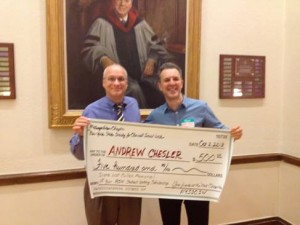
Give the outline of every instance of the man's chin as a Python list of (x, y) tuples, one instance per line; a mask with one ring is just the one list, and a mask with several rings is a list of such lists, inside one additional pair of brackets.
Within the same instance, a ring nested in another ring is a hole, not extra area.
[(123, 91), (116, 91), (111, 94), (115, 97), (121, 97), (125, 95)]
[(177, 92), (172, 92), (174, 93), (169, 93), (167, 94), (168, 98), (172, 99), (177, 98), (179, 97), (177, 96), (179, 96)]

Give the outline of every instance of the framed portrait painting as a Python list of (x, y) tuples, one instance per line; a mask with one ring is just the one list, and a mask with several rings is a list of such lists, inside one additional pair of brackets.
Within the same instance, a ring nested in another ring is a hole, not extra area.
[[(142, 117), (146, 117), (152, 109), (163, 103), (164, 99), (157, 87), (158, 67), (165, 62), (174, 62), (182, 68), (185, 83), (183, 93), (190, 97), (199, 98), (200, 30), (201, 18), (201, 0), (72, 0), (46, 0), (47, 17), (47, 49), (48, 73), (49, 127), (54, 128), (71, 126), (76, 118), (81, 115), (83, 109), (89, 104), (105, 95), (102, 85), (102, 75), (106, 62), (119, 63), (127, 70), (129, 78), (129, 89), (132, 82), (140, 86), (139, 92), (129, 91), (127, 95), (135, 97), (139, 104)], [(117, 2), (126, 2), (132, 6), (124, 25), (114, 19), (117, 9)]]

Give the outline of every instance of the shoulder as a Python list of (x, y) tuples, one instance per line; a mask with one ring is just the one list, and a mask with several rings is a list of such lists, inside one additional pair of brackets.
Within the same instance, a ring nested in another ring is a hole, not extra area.
[(125, 120), (125, 121), (134, 122), (141, 122), (140, 111), (137, 100), (136, 99), (131, 97), (125, 96), (123, 101), (126, 105), (124, 112)]
[(162, 105), (152, 110), (148, 116), (145, 120), (144, 122), (146, 123), (150, 123), (157, 124), (155, 123), (161, 124), (165, 124), (166, 120), (164, 119), (168, 118), (166, 116), (167, 105), (165, 104)]
[(107, 23), (110, 24), (105, 18), (99, 17), (95, 19), (94, 23), (105, 23), (103, 24)]
[(154, 115), (155, 117), (155, 115), (164, 114), (167, 109), (167, 104), (165, 103), (161, 105), (151, 111), (149, 115), (152, 116)]
[(105, 19), (100, 17), (96, 19), (95, 19), (93, 23), (92, 24), (90, 29), (100, 29), (101, 27), (105, 28), (105, 27), (109, 28), (107, 27), (112, 27), (111, 23)]
[(91, 103), (87, 106), (86, 107), (84, 110), (84, 114), (87, 114), (91, 112), (100, 108), (104, 108), (108, 107), (108, 102), (106, 98), (104, 97), (102, 98), (101, 98)]
[(152, 28), (151, 27), (146, 21), (147, 20), (141, 19), (137, 21), (134, 27), (136, 30), (140, 30), (141, 32), (148, 33), (152, 33), (150, 34), (154, 33)]
[(137, 103), (137, 100), (134, 98), (129, 96), (125, 96), (124, 99), (124, 103), (127, 103), (125, 104), (130, 103)]
[(108, 102), (106, 97), (103, 97), (89, 104), (86, 108), (89, 108), (94, 106), (103, 104)]
[(187, 107), (197, 106), (198, 107), (207, 107), (207, 102), (203, 101), (204, 100), (197, 99), (186, 97), (184, 97), (183, 104)]
[(138, 108), (138, 103), (136, 99), (132, 97), (126, 96), (124, 98), (124, 102), (127, 106), (128, 107), (134, 107)]
[(143, 17), (137, 16), (135, 24), (143, 23), (147, 22), (142, 18)]

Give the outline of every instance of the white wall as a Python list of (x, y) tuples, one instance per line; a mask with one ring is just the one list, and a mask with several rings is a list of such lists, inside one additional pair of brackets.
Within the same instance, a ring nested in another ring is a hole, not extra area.
[(0, 17), (1, 29), (0, 42), (5, 42), (14, 43), (15, 59), (16, 93), (18, 97), (14, 100), (0, 100), (0, 133), (1, 147), (2, 151), (0, 156), (1, 166), (0, 174), (37, 171), (76, 168), (82, 167), (83, 163), (76, 160), (69, 152), (68, 141), (72, 133), (71, 129), (48, 129), (48, 106), (47, 79), (46, 38), (46, 8), (45, 0), (25, 0), (17, 3), (12, 0), (0, 0)]
[[(229, 126), (240, 124), (244, 129), (244, 138), (235, 144), (235, 155), (262, 153), (286, 153), (300, 157), (298, 137), (300, 122), (298, 118), (300, 106), (299, 101), (300, 94), (299, 89), (300, 79), (298, 66), (300, 59), (300, 29), (298, 24), (300, 20), (300, 2), (296, 0), (228, 0), (224, 1), (214, 0), (203, 0), (202, 26), (200, 96), (209, 103), (220, 119)], [(13, 0), (0, 0), (0, 7), (0, 42), (14, 42), (17, 100), (0, 100), (0, 138), (1, 142), (0, 167), (0, 174), (19, 173), (37, 171), (48, 171), (83, 167), (83, 162), (75, 160), (69, 152), (68, 140), (72, 134), (71, 129), (48, 129), (46, 38), (46, 25), (45, 0), (24, 0), (17, 3)], [(211, 225), (270, 216), (280, 216), (295, 223), (300, 223), (296, 210), (300, 208), (300, 203), (298, 186), (299, 168), (285, 164), (268, 163), (263, 164), (232, 166), (220, 204), (212, 204), (211, 217)], [(0, 212), (1, 224), (8, 225), (40, 224), (44, 225), (63, 224), (84, 224), (82, 193), (82, 180), (0, 187)], [(262, 99), (238, 100), (218, 100), (219, 54), (266, 55), (266, 97)], [(142, 225), (153, 225), (153, 217), (158, 224), (160, 220), (156, 200), (146, 199), (144, 205)], [(286, 196), (294, 200), (291, 205)]]
[(0, 221), (1, 225), (85, 225), (86, 221), (84, 212), (83, 197), (83, 190), (84, 180), (73, 180), (71, 181), (64, 181), (24, 185), (17, 185), (0, 187)]
[[(282, 111), (283, 86), (282, 88), (283, 79), (284, 25), (284, 17), (285, 1), (279, 0), (228, 0), (224, 1), (212, 0), (203, 0), (203, 8), (202, 19), (201, 60), (200, 97), (208, 102), (222, 121), (230, 126), (240, 124), (244, 129), (244, 136), (242, 140), (236, 143), (235, 151), (234, 155), (240, 155), (258, 153), (260, 154), (274, 152), (281, 152), (280, 143)], [(266, 56), (266, 94), (264, 99), (231, 100), (218, 98), (219, 70), (219, 54), (254, 55)]]
[(278, 200), (279, 200), (278, 204), (279, 208), (279, 217), (284, 218), (289, 221), (293, 224), (300, 224), (299, 207), (300, 209), (300, 189), (299, 191), (300, 183), (300, 172), (299, 167), (283, 163), (280, 166), (279, 187)]
[(279, 183), (278, 177), (279, 175), (279, 162), (273, 162), (269, 163), (261, 163), (237, 165), (231, 167), (226, 183), (226, 185), (219, 202), (211, 204), (211, 209), (210, 220), (211, 224), (228, 224), (234, 221), (248, 221), (254, 218), (274, 217), (279, 215), (278, 187)]
[(300, 85), (300, 69), (299, 65), (300, 53), (300, 28), (299, 24), (300, 18), (300, 4), (298, 0), (289, 0), (286, 4), (286, 12), (285, 10), (286, 19), (285, 32), (286, 36), (284, 41), (285, 45), (284, 60), (284, 81), (283, 85), (284, 91), (283, 113), (282, 122), (282, 149), (288, 154), (300, 157), (299, 145), (299, 131), (300, 127), (299, 110), (299, 105), (300, 93), (299, 89)]

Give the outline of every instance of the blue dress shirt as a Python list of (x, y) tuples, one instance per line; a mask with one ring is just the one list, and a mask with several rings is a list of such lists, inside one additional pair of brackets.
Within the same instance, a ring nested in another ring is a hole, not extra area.
[(223, 124), (219, 120), (214, 114), (205, 101), (189, 98), (184, 96), (182, 104), (179, 107), (177, 111), (174, 111), (168, 107), (167, 103), (164, 104), (153, 110), (147, 118), (146, 117), (145, 123), (159, 124), (180, 126), (184, 123), (189, 122), (194, 124), (194, 128), (195, 127), (224, 128), (228, 128)]
[[(105, 96), (102, 98), (92, 103), (85, 108), (82, 115), (89, 118), (99, 119), (112, 120), (117, 120), (117, 113), (114, 107), (115, 103)], [(124, 117), (124, 121), (129, 122), (140, 122), (140, 114), (138, 104), (134, 98), (125, 96), (123, 102), (124, 106), (123, 113)], [(77, 134), (74, 134), (71, 139), (70, 142), (71, 151), (77, 159), (84, 160), (83, 147), (83, 138)]]

